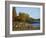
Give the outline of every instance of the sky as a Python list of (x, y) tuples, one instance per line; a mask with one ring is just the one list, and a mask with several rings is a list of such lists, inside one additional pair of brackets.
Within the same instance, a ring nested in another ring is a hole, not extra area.
[(29, 16), (36, 19), (40, 18), (40, 8), (32, 7), (17, 7), (15, 8), (18, 16), (19, 14), (19, 12), (23, 12), (29, 14)]

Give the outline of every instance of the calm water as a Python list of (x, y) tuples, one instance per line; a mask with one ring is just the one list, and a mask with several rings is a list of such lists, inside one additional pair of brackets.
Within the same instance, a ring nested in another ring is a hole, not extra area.
[(40, 22), (33, 22), (32, 25), (33, 26), (39, 27), (40, 26)]

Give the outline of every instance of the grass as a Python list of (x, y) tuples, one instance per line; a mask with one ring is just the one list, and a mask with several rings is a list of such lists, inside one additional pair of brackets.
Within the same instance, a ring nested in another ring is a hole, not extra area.
[(32, 27), (32, 30), (40, 30), (40, 27)]

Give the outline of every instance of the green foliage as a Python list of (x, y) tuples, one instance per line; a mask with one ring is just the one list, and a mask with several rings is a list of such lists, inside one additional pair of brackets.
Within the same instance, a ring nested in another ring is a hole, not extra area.
[(19, 13), (20, 19), (20, 20), (25, 22), (27, 19), (28, 17), (29, 19), (29, 15), (25, 13), (20, 13), (22, 12)]
[(40, 21), (40, 17), (39, 19), (34, 19), (33, 17), (32, 21), (35, 22)]
[(31, 23), (36, 21), (40, 21), (40, 19), (35, 19), (31, 17), (29, 17), (29, 15), (23, 12), (20, 12), (18, 17), (17, 15), (17, 21), (20, 22), (26, 22), (31, 24)]
[(32, 22), (32, 18), (29, 17), (26, 21), (27, 22), (31, 24)]

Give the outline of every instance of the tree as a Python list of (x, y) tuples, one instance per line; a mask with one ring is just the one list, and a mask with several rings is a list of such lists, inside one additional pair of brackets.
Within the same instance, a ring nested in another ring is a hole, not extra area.
[(30, 23), (31, 24), (32, 23), (32, 19), (33, 18), (29, 17), (26, 22)]
[(25, 22), (27, 19), (28, 17), (29, 19), (29, 15), (23, 12), (24, 13), (20, 12), (19, 14), (20, 18), (21, 21)]

